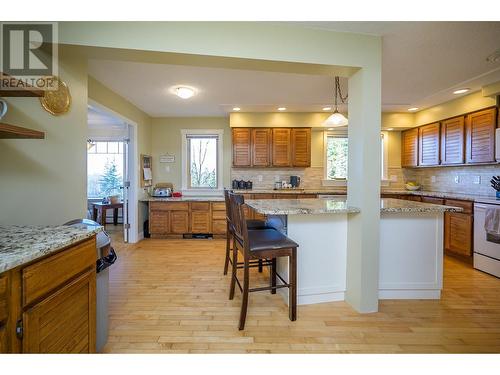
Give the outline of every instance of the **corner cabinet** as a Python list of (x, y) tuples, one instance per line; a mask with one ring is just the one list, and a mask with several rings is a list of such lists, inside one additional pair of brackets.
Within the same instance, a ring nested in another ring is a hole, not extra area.
[(311, 163), (311, 128), (232, 128), (232, 154), (233, 158), (232, 163), (233, 167), (310, 167)]
[(414, 167), (418, 165), (418, 145), (419, 133), (418, 128), (414, 128), (402, 132), (401, 157), (401, 161), (402, 167)]
[(442, 121), (441, 126), (441, 163), (444, 165), (463, 164), (465, 161), (465, 125), (464, 116), (457, 117)]
[(419, 158), (418, 158), (420, 166), (430, 166), (439, 165), (440, 161), (440, 123), (434, 123), (428, 125), (422, 126), (418, 128), (418, 143), (419, 147), (418, 152)]
[(495, 161), (495, 139), (496, 117), (496, 108), (492, 108), (469, 114), (466, 119), (466, 163), (486, 163)]

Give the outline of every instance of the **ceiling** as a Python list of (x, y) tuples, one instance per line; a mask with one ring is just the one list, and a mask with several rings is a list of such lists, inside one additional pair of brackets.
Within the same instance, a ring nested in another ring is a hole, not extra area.
[[(240, 107), (243, 112), (277, 112), (277, 107), (284, 106), (288, 112), (317, 112), (333, 101), (333, 78), (325, 76), (229, 69), (102, 60), (89, 60), (89, 74), (134, 104), (152, 117), (175, 116), (221, 116), (231, 112), (233, 107)], [(451, 91), (458, 88), (467, 87), (473, 92), (479, 90), (483, 85), (500, 81), (500, 62), (487, 62), (486, 58), (500, 47), (500, 22), (293, 22), (297, 26), (378, 35), (383, 36), (382, 95), (383, 111), (405, 112), (410, 107), (426, 108), (455, 98)], [(195, 87), (198, 93), (190, 100), (182, 100), (168, 91), (174, 85), (185, 85)], [(347, 87), (346, 80), (341, 79), (344, 93)]]
[(89, 129), (124, 129), (126, 126), (125, 122), (116, 116), (114, 116), (111, 114), (94, 106), (89, 105), (87, 110), (88, 116), (88, 125)]

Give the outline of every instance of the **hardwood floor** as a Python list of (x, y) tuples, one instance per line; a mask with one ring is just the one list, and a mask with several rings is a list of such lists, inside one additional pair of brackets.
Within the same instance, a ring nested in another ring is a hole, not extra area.
[[(110, 294), (110, 336), (104, 352), (111, 353), (395, 353), (500, 353), (500, 280), (475, 270), (451, 258), (446, 257), (443, 298), (439, 301), (419, 300), (405, 301), (389, 300), (380, 302), (380, 312), (371, 314), (357, 314), (346, 302), (338, 302), (298, 307), (298, 321), (289, 321), (287, 307), (279, 295), (272, 295), (267, 292), (250, 294), (246, 330), (237, 331), (241, 295), (238, 290), (233, 301), (228, 300), (229, 276), (223, 276), (224, 240), (147, 240), (131, 245), (121, 243), (118, 238), (113, 242), (120, 258), (111, 269)], [(254, 268), (251, 279), (267, 283), (267, 272), (259, 275)]]

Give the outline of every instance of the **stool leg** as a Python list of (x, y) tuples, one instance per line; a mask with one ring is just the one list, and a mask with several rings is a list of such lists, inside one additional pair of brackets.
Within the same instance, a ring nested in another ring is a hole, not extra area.
[[(277, 265), (276, 262), (277, 262), (276, 258), (272, 258), (271, 263), (270, 277), (270, 281), (271, 287), (276, 287), (276, 269)], [(271, 294), (276, 294), (276, 289), (271, 289)]]
[(263, 272), (263, 263), (262, 259), (259, 259), (258, 262), (258, 272), (261, 273)]
[(230, 256), (230, 250), (231, 234), (229, 230), (229, 225), (227, 225), (226, 236), (226, 251), (225, 256), (224, 273), (222, 274), (227, 275), (229, 262)]
[(236, 243), (236, 242), (233, 238), (233, 249), (232, 268), (232, 272), (230, 285), (229, 300), (232, 300), (234, 297), (235, 286), (236, 282), (237, 272), (237, 263), (238, 251)]
[(244, 276), (242, 296), (242, 303), (240, 317), (239, 326), (239, 330), (243, 330), (244, 328), (246, 319), (248, 303), (249, 283), (249, 260), (246, 256), (244, 262)]
[(293, 248), (291, 256), (289, 258), (289, 285), (290, 283), (289, 292), (289, 317), (291, 321), (295, 321), (297, 316), (297, 271), (296, 252), (296, 248)]

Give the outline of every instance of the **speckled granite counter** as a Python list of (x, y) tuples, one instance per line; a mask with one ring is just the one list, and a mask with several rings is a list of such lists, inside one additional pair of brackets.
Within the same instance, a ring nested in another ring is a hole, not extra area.
[(0, 273), (4, 272), (47, 255), (60, 249), (86, 239), (101, 231), (102, 227), (89, 226), (83, 225), (75, 226), (53, 226), (49, 227), (35, 226), (0, 226)]
[(298, 195), (303, 194), (314, 194), (335, 195), (337, 194), (342, 195), (346, 195), (346, 188), (340, 189), (311, 189), (291, 188), (289, 189), (252, 189), (248, 190), (244, 189), (238, 189), (232, 190), (236, 193), (241, 194), (294, 194)]
[(355, 213), (360, 212), (359, 208), (348, 206), (345, 200), (313, 199), (261, 199), (255, 200), (251, 199), (244, 202), (259, 213), (267, 215), (286, 215), (309, 214), (321, 214), (330, 213), (334, 214), (343, 213)]
[(191, 201), (195, 202), (199, 201), (212, 202), (219, 202), (224, 201), (224, 196), (183, 196), (181, 197), (170, 197), (166, 198), (156, 197), (151, 197), (139, 200), (142, 202), (191, 202)]
[[(252, 200), (245, 200), (245, 203), (259, 213), (266, 215), (293, 215), (314, 214), (337, 213), (354, 213), (361, 212), (359, 208), (348, 206), (345, 199), (282, 199), (278, 200), (270, 199), (264, 199)], [(461, 212), (463, 208), (395, 199), (385, 198), (381, 200), (381, 206), (380, 211), (384, 213), (418, 213), (441, 212)]]
[(446, 192), (430, 191), (421, 190), (417, 191), (399, 190), (382, 190), (382, 194), (388, 194), (411, 195), (426, 196), (438, 198), (442, 198), (462, 200), (466, 200), (475, 202), (488, 203), (499, 203), (500, 201), (493, 195), (489, 196), (469, 194), (455, 193)]

